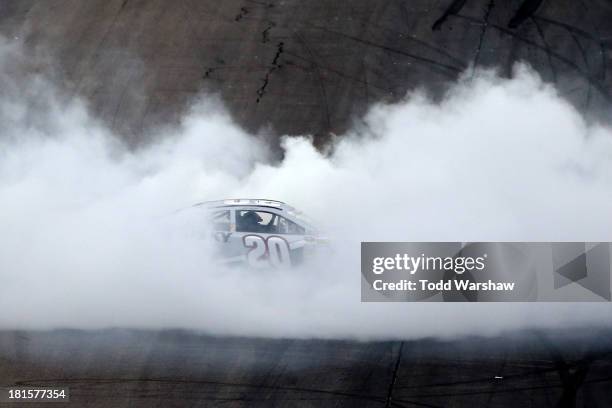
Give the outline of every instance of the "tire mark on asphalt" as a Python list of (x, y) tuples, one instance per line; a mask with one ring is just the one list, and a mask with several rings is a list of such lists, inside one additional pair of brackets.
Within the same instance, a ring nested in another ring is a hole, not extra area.
[(599, 46), (600, 50), (601, 62), (602, 66), (601, 77), (603, 83), (606, 79), (606, 72), (607, 68), (606, 55), (606, 46), (602, 40), (598, 25), (594, 22), (590, 15), (589, 9), (584, 1), (585, 0), (580, 0), (580, 2), (586, 11), (593, 26), (596, 32), (597, 36), (597, 42)]
[(191, 380), (156, 378), (144, 378), (62, 378), (37, 380), (36, 379), (15, 381), (14, 386), (33, 386), (45, 384), (94, 385), (106, 385), (136, 383), (152, 383), (175, 384), (209, 385), (216, 386), (242, 388), (250, 388), (270, 390), (276, 390), (292, 392), (299, 392), (329, 395), (343, 397), (349, 399), (358, 399), (376, 402), (385, 402), (384, 396), (379, 396), (343, 391), (328, 390), (313, 388), (259, 384), (205, 380)]
[(364, 55), (361, 59), (361, 70), (363, 77), (364, 93), (366, 106), (370, 106), (369, 86), (368, 79), (368, 73), (365, 60), (366, 56)]
[(540, 333), (538, 337), (546, 347), (551, 356), (555, 368), (559, 375), (562, 389), (562, 394), (557, 405), (560, 408), (572, 408), (576, 407), (578, 390), (587, 382), (585, 380), (591, 366), (595, 361), (611, 355), (612, 352), (590, 352), (587, 350), (584, 357), (574, 362), (567, 362), (558, 346)]
[(259, 1), (253, 0), (244, 0), (253, 4), (258, 4), (256, 5), (262, 6), (266, 8), (271, 8), (275, 7), (275, 4), (273, 2), (267, 3)]
[(293, 34), (296, 39), (302, 46), (310, 56), (313, 62), (314, 60), (313, 68), (319, 80), (320, 100), (321, 98), (324, 113), (325, 115), (326, 126), (328, 131), (331, 130), (331, 122), (329, 106), (325, 84), (323, 76), (320, 70), (318, 60), (319, 62), (321, 58), (310, 48), (308, 44), (298, 32), (294, 30)]
[(575, 35), (579, 35), (584, 38), (596, 43), (600, 50), (601, 69), (600, 76), (600, 81), (605, 81), (606, 77), (607, 64), (606, 61), (606, 46), (600, 37), (596, 37), (589, 33), (579, 28), (572, 25), (555, 20), (544, 17), (538, 16), (534, 16), (533, 18), (547, 23), (553, 25), (561, 27)]
[(367, 85), (368, 87), (375, 88), (381, 91), (388, 92), (394, 91), (390, 88), (385, 88), (372, 83), (361, 78), (357, 78), (339, 70), (323, 65), (306, 57), (299, 55), (289, 51), (285, 51), (286, 54), (293, 57), (308, 63), (310, 65), (309, 67), (301, 65), (291, 61), (286, 61), (284, 65), (290, 65), (303, 70), (311, 72), (314, 66), (320, 70), (329, 72), (334, 74), (344, 79), (358, 83), (362, 85)]
[[(573, 40), (577, 46), (580, 52), (586, 68), (592, 77), (594, 75), (591, 69), (586, 50), (585, 49), (576, 35), (572, 30), (567, 30)], [(587, 95), (584, 108), (587, 109), (590, 105), (592, 94), (592, 86), (590, 82), (588, 82)]]
[(400, 344), (397, 358), (393, 369), (391, 381), (388, 390), (385, 404), (385, 408), (389, 408), (391, 405), (393, 397), (393, 390), (396, 383), (399, 370), (401, 363), (402, 354), (404, 345), (404, 342), (400, 342)]
[[(563, 388), (563, 383), (558, 384), (537, 386), (517, 387), (506, 389), (493, 391), (489, 390), (473, 391), (466, 391), (442, 393), (438, 392), (427, 394), (411, 394), (406, 397), (413, 398), (450, 397), (477, 395), (484, 395), (495, 394), (510, 393), (520, 391), (528, 391)], [(594, 384), (599, 383), (612, 382), (612, 376), (585, 381), (581, 384)], [(396, 399), (395, 402), (409, 402), (411, 401), (400, 399)]]
[(435, 31), (440, 30), (445, 22), (449, 16), (458, 14), (466, 3), (467, 0), (454, 0), (445, 11), (440, 18), (437, 19), (433, 24), (431, 29)]
[(475, 73), (475, 70), (478, 64), (484, 40), (489, 24), (489, 17), (492, 10), (494, 6), (494, 0), (490, 0), (487, 5), (482, 23), (481, 32), (479, 36), (478, 44), (476, 50), (472, 65), (472, 77)]
[[(578, 74), (591, 83), (598, 91), (607, 102), (612, 102), (612, 96), (607, 88), (595, 78), (592, 77), (589, 73), (585, 72), (576, 64), (570, 59), (554, 51), (550, 51), (551, 56), (564, 63)], [(520, 36), (514, 31), (498, 25), (496, 24), (490, 24), (490, 27), (510, 36), (526, 44), (545, 52), (546, 50), (539, 44), (526, 38)], [(478, 20), (468, 16), (458, 15), (455, 17), (474, 22), (479, 22)]]
[(425, 57), (414, 54), (398, 49), (374, 42), (355, 36), (329, 29), (328, 28), (304, 23), (305, 27), (321, 30), (338, 36), (343, 37), (362, 44), (368, 46), (383, 50), (387, 52), (404, 56), (410, 58), (419, 63), (437, 67), (442, 69), (441, 73), (450, 78), (455, 78), (457, 74), (461, 73), (464, 69), (453, 65), (444, 63)]
[(546, 39), (545, 34), (543, 30), (539, 24), (534, 18), (529, 19), (534, 23), (537, 32), (543, 43), (548, 62), (551, 71), (552, 77), (554, 82), (557, 82), (557, 73), (555, 68), (553, 62), (551, 54), (551, 48)]
[(412, 34), (395, 30), (391, 28), (382, 26), (372, 22), (371, 26), (380, 30), (400, 35), (407, 40), (414, 43), (422, 46), (425, 48), (435, 52), (449, 59), (456, 64), (464, 69), (469, 65), (464, 61), (446, 51), (444, 48), (436, 46), (432, 44), (418, 38)]
[(543, 2), (543, 0), (524, 0), (523, 2), (515, 14), (508, 23), (508, 27), (514, 29), (520, 26), (524, 21), (528, 19), (536, 12)]
[[(98, 58), (102, 45), (106, 42), (107, 38), (114, 27), (119, 17), (122, 13), (124, 7), (127, 3), (127, 0), (124, 1), (119, 8), (108, 25), (98, 44), (93, 47), (93, 54), (89, 54), (94, 58)], [(74, 88), (74, 93), (78, 92), (81, 87), (84, 80), (84, 76), (82, 76), (77, 82)], [(87, 63), (91, 63), (91, 56), (87, 62)]]
[[(504, 380), (515, 380), (526, 379), (533, 376), (540, 376), (544, 374), (554, 373), (558, 372), (558, 368), (555, 364), (556, 360), (561, 353), (552, 348), (552, 343), (544, 340), (549, 350), (552, 350), (553, 359), (542, 361), (540, 365), (548, 365), (544, 367), (522, 373), (514, 374), (504, 375)], [(491, 381), (491, 377), (489, 376), (469, 380), (442, 382), (409, 386), (404, 386), (396, 387), (396, 389), (416, 389), (429, 388), (444, 387), (460, 385), (470, 385), (480, 383), (486, 383)], [(566, 363), (567, 369), (572, 370), (581, 366), (583, 360), (593, 362), (597, 360), (601, 360), (612, 357), (612, 352), (601, 352), (597, 353), (589, 353), (584, 359), (571, 363)], [(599, 379), (590, 382), (612, 381), (612, 377), (604, 377)], [(558, 383), (549, 388), (555, 388), (560, 386)]]

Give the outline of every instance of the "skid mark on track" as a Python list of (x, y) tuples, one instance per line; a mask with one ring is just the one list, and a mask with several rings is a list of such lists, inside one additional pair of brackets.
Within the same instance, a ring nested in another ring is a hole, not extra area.
[(518, 27), (526, 20), (533, 16), (534, 13), (536, 12), (543, 2), (543, 0), (524, 0), (523, 2), (515, 14), (508, 23), (508, 27), (513, 29)]
[(309, 55), (312, 63), (312, 67), (318, 78), (319, 85), (320, 99), (321, 100), (325, 116), (326, 124), (328, 130), (331, 129), (331, 125), (330, 114), (325, 83), (323, 76), (320, 69), (319, 62), (321, 59), (309, 46), (302, 36), (296, 31), (293, 32), (294, 36), (298, 42), (299, 42)]
[(551, 54), (551, 48), (549, 44), (546, 39), (544, 31), (540, 25), (535, 19), (531, 19), (535, 26), (538, 34), (542, 41), (546, 54), (551, 73), (554, 82), (557, 82), (557, 73), (555, 68), (553, 62)]
[(489, 24), (489, 17), (492, 10), (494, 6), (494, 0), (490, 0), (487, 6), (483, 20), (478, 42), (473, 61), (473, 70), (472, 75), (474, 75), (476, 67), (478, 64), (484, 40)]
[(466, 3), (467, 0), (454, 0), (445, 11), (440, 18), (437, 19), (432, 26), (432, 30), (440, 30), (445, 22), (449, 16), (458, 14)]
[[(586, 70), (592, 75), (591, 68), (586, 51), (576, 34), (576, 33), (569, 29), (568, 32), (581, 53), (582, 58), (585, 65)], [(589, 81), (587, 88), (587, 94), (585, 104), (585, 108), (588, 108), (590, 104), (592, 95), (592, 86)]]
[[(245, 383), (204, 380), (188, 380), (165, 378), (62, 378), (58, 379), (24, 380), (15, 382), (15, 386), (42, 386), (45, 384), (64, 384), (71, 385), (76, 389), (78, 385), (87, 386), (122, 384), (155, 383), (171, 385), (187, 385), (216, 386), (242, 389), (247, 388), (251, 394), (257, 390), (263, 390), (260, 392), (266, 392), (270, 391), (308, 393), (334, 396), (343, 398), (377, 402), (384, 402), (385, 400), (383, 396), (355, 393), (356, 392), (327, 390), (318, 388), (313, 388), (289, 386)], [(229, 401), (238, 400), (241, 398), (226, 398)], [(211, 391), (203, 390), (202, 393), (210, 393)]]
[(453, 55), (447, 51), (442, 47), (437, 46), (433, 44), (418, 38), (413, 34), (406, 32), (400, 31), (374, 23), (371, 23), (371, 27), (381, 31), (397, 35), (401, 35), (404, 40), (417, 44), (429, 50), (433, 51), (442, 56), (447, 58), (461, 67), (466, 68), (467, 66), (466, 62)]
[(269, 3), (264, 2), (255, 0), (246, 0), (246, 1), (256, 5), (261, 6), (267, 8), (272, 8), (276, 5), (275, 4), (271, 2)]
[[(391, 92), (395, 89), (382, 87), (358, 77), (353, 76), (331, 67), (323, 65), (319, 62), (313, 60), (307, 57), (293, 53), (294, 52), (285, 51), (286, 54), (304, 62), (308, 63), (308, 67), (291, 61), (286, 61), (284, 65), (289, 65), (312, 73), (313, 69), (323, 71), (329, 72), (339, 77), (365, 86), (365, 85), (383, 92)], [(325, 87), (323, 83), (321, 87)], [(322, 75), (318, 76), (322, 78)]]
[[(597, 90), (606, 101), (612, 102), (612, 96), (606, 86), (591, 75), (590, 73), (583, 70), (572, 60), (552, 50), (549, 50), (551, 56), (555, 59), (565, 64), (586, 80), (590, 82), (593, 87)], [(547, 51), (543, 46), (527, 38), (521, 36), (516, 32), (505, 27), (500, 26), (496, 24), (490, 24), (489, 26), (497, 30), (514, 38), (523, 43), (545, 52)], [(461, 15), (455, 16), (458, 18), (480, 23), (480, 21), (472, 17)]]
[(441, 68), (441, 73), (450, 78), (455, 78), (457, 74), (463, 71), (462, 67), (440, 62), (433, 59), (421, 56), (399, 49), (391, 47), (352, 35), (329, 29), (327, 27), (315, 26), (317, 25), (304, 24), (305, 27), (320, 30), (342, 37), (346, 38), (364, 45), (376, 48), (393, 54), (397, 54), (402, 56), (411, 58), (415, 62), (439, 68)]
[(599, 47), (600, 53), (601, 67), (601, 71), (599, 75), (601, 81), (605, 81), (607, 68), (606, 63), (606, 47), (601, 38), (595, 36), (575, 26), (551, 19), (539, 16), (534, 16), (533, 19), (552, 25), (557, 26), (563, 28), (569, 32), (572, 36), (577, 42), (577, 35), (587, 40), (595, 43)]

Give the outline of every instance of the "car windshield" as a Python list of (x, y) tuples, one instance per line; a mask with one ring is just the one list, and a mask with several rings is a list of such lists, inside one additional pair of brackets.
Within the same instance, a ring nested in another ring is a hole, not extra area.
[(299, 211), (295, 210), (288, 212), (288, 213), (305, 227), (311, 233), (315, 233), (318, 229), (314, 227), (315, 223), (312, 219), (305, 214)]

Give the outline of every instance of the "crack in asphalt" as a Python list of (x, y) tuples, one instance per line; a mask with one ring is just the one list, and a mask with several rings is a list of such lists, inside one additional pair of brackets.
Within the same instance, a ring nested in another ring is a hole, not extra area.
[(392, 404), (393, 392), (394, 387), (397, 380), (399, 370), (401, 362), (403, 348), (404, 346), (404, 342), (400, 342), (400, 345), (397, 358), (393, 369), (392, 376), (387, 395), (385, 404), (385, 408), (389, 408)]
[(277, 25), (273, 22), (269, 22), (267, 28), (262, 31), (262, 43), (264, 43), (264, 44), (270, 41), (269, 33), (272, 28), (276, 26)]
[(261, 87), (257, 91), (257, 96), (256, 103), (259, 103), (263, 97), (270, 80), (270, 77), (273, 72), (282, 66), (278, 62), (283, 52), (284, 42), (280, 41), (277, 46), (277, 50), (275, 54), (270, 67), (266, 73), (265, 77), (263, 79), (263, 83)]
[(241, 7), (240, 9), (240, 13), (235, 16), (234, 20), (238, 22), (239, 21), (250, 12), (249, 11), (246, 7)]

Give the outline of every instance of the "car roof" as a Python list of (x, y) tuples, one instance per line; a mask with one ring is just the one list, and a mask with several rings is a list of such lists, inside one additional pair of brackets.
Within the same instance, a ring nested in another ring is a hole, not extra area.
[(194, 207), (201, 206), (211, 208), (227, 207), (250, 206), (272, 208), (293, 212), (297, 211), (295, 208), (283, 202), (277, 200), (261, 199), (242, 198), (240, 199), (232, 199), (209, 201), (201, 202), (194, 205)]
[(270, 209), (274, 209), (285, 212), (283, 214), (291, 218), (306, 227), (316, 231), (314, 224), (304, 213), (289, 205), (281, 201), (266, 199), (240, 198), (238, 199), (231, 199), (208, 201), (201, 202), (193, 205), (192, 207), (203, 207), (207, 209), (211, 209), (248, 207), (252, 207)]

